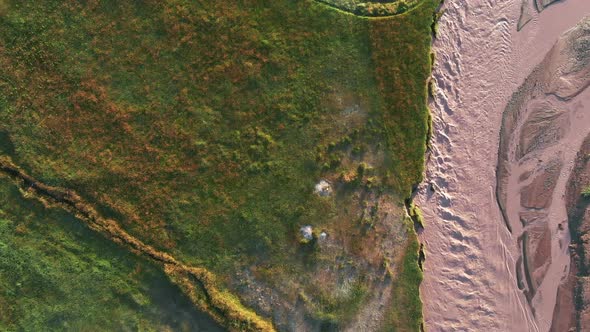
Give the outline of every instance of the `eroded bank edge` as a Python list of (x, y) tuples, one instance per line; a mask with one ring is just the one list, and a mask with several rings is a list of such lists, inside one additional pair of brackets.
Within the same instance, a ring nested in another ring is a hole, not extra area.
[[(432, 22), (430, 26), (431, 30), (430, 69), (430, 76), (425, 85), (425, 91), (427, 98), (427, 103), (426, 108), (428, 113), (427, 122), (427, 131), (425, 140), (426, 150), (422, 173), (425, 174), (426, 167), (430, 161), (431, 154), (433, 131), (433, 118), (430, 110), (430, 106), (434, 100), (436, 86), (432, 78), (432, 73), (436, 60), (436, 55), (432, 48), (434, 42), (437, 36), (438, 28), (438, 22), (445, 13), (444, 4), (444, 0), (440, 0), (437, 7), (433, 13)], [(405, 201), (405, 208), (408, 219), (413, 223), (411, 238), (418, 243), (416, 264), (417, 264), (421, 274), (418, 283), (418, 291), (423, 279), (424, 269), (424, 263), (426, 259), (425, 248), (425, 244), (419, 241), (418, 236), (426, 227), (423, 215), (419, 207), (414, 203), (414, 199), (417, 194), (419, 184), (424, 181), (425, 177), (423, 174), (422, 180), (413, 186), (411, 195)], [(422, 320), (420, 323), (420, 331), (425, 332), (425, 327), (424, 316), (422, 312)], [(422, 301), (420, 292), (418, 292), (418, 296), (422, 306)], [(435, 190), (431, 185), (428, 190)]]

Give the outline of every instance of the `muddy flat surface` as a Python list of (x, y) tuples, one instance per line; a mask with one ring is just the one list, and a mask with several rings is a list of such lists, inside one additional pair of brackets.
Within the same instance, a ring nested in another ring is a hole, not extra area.
[[(543, 322), (543, 329), (547, 319), (554, 316), (557, 289), (566, 279), (570, 268), (569, 245), (571, 240), (568, 228), (568, 212), (566, 207), (565, 196), (573, 166), (583, 141), (590, 129), (590, 90), (586, 89), (590, 80), (590, 48), (587, 42), (590, 38), (590, 16), (563, 34), (510, 100), (504, 112), (500, 138), (497, 179), (497, 197), (507, 226), (512, 232), (512, 236), (520, 239), (518, 246), (520, 262), (516, 267), (519, 287), (527, 298), (529, 306), (539, 322)], [(521, 215), (534, 212), (540, 215), (536, 220), (523, 223)]]
[[(569, 0), (552, 4), (540, 13), (532, 12), (530, 21), (517, 33), (517, 26), (521, 10), (521, 1), (473, 1), (455, 0), (445, 2), (446, 12), (441, 21), (435, 47), (437, 61), (434, 71), (434, 80), (437, 88), (431, 106), (434, 119), (434, 133), (425, 182), (420, 189), (417, 200), (425, 215), (426, 228), (421, 237), (426, 246), (425, 277), (422, 288), (426, 326), (430, 331), (470, 330), (511, 331), (548, 331), (551, 326), (559, 285), (566, 280), (569, 264), (566, 212), (563, 196), (572, 161), (585, 133), (577, 134), (586, 122), (585, 111), (590, 104), (586, 91), (576, 97), (576, 102), (550, 98), (530, 103), (525, 114), (534, 114), (527, 122), (522, 120), (510, 140), (511, 152), (504, 201), (512, 205), (501, 213), (496, 193), (496, 170), (503, 114), (513, 95), (546, 57), (560, 36), (590, 13), (590, 2), (582, 0)], [(521, 163), (520, 158), (539, 154), (540, 158)], [(554, 90), (568, 97), (569, 89)], [(528, 274), (521, 268), (517, 266), (528, 266)]]

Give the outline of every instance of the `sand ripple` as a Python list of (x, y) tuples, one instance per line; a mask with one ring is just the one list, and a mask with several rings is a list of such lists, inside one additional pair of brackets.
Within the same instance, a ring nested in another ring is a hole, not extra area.
[(579, 21), (584, 14), (590, 11), (590, 1), (571, 0), (551, 6), (533, 19), (520, 33), (515, 32), (521, 5), (518, 0), (488, 1), (449, 0), (444, 4), (445, 12), (439, 26), (439, 34), (435, 44), (437, 60), (433, 75), (436, 91), (431, 104), (434, 120), (434, 133), (426, 174), (426, 180), (419, 190), (417, 201), (424, 211), (427, 227), (420, 237), (426, 243), (425, 279), (422, 286), (426, 326), (431, 331), (548, 331), (547, 323), (535, 318), (524, 294), (518, 287), (516, 267), (519, 258), (518, 239), (509, 232), (501, 217), (495, 197), (495, 171), (502, 112), (510, 97), (544, 55), (562, 32)]

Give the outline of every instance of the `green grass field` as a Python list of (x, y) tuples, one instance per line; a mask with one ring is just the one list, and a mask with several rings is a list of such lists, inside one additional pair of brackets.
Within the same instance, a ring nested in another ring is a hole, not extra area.
[(90, 231), (71, 215), (56, 209), (47, 209), (37, 201), (24, 199), (13, 184), (2, 178), (0, 184), (0, 303), (0, 330), (5, 331), (98, 331), (133, 330), (152, 331), (169, 329), (176, 330), (193, 330), (201, 328), (213, 331), (220, 330), (210, 319), (196, 312), (180, 290), (171, 285), (161, 270), (130, 253), (123, 251), (116, 245)]
[[(303, 253), (297, 232), (303, 223), (341, 233), (342, 256), (350, 261), (363, 257), (347, 239), (362, 231), (353, 212), (344, 212), (344, 201), (359, 205), (354, 199), (362, 192), (384, 192), (398, 202), (399, 224), (403, 223), (403, 201), (411, 194), (412, 186), (421, 181), (429, 122), (426, 85), (430, 72), (431, 23), (438, 1), (424, 0), (402, 15), (384, 18), (361, 18), (310, 0), (288, 1), (149, 1), (0, 1), (0, 150), (38, 180), (47, 184), (75, 190), (105, 216), (115, 220), (132, 235), (186, 263), (212, 271), (231, 292), (238, 272), (246, 270), (258, 271), (257, 278), (274, 288), (273, 282), (289, 280), (294, 285), (280, 290), (288, 295), (311, 289), (308, 280), (315, 270), (309, 266), (315, 255)], [(86, 290), (66, 285), (67, 276), (59, 269), (85, 259), (89, 268), (111, 257), (125, 257), (126, 263), (107, 267), (107, 275), (91, 294), (100, 298), (99, 289), (113, 287), (140, 263), (147, 271), (124, 287), (150, 310), (125, 305), (125, 299), (105, 294), (105, 302), (94, 301), (83, 320), (84, 305), (76, 306), (78, 314), (61, 319), (56, 326), (90, 324), (112, 311), (112, 328), (126, 327), (117, 317), (134, 317), (132, 325), (158, 328), (164, 310), (146, 293), (165, 276), (156, 268), (78, 227), (68, 215), (30, 217), (13, 197), (15, 212), (0, 223), (1, 239), (6, 245), (0, 254), (14, 257), (15, 263), (0, 265), (0, 281), (4, 282), (12, 265), (21, 266), (28, 256), (35, 256), (32, 270), (45, 264), (59, 277), (51, 281), (59, 291), (68, 293), (69, 304), (91, 297)], [(387, 323), (395, 330), (416, 330), (422, 319), (417, 289), (422, 276), (417, 269), (415, 235), (411, 229), (402, 245), (407, 247), (406, 261), (398, 267), (393, 320)], [(50, 321), (52, 313), (42, 308), (51, 291), (24, 304), (14, 293), (5, 293), (0, 300), (15, 310), (0, 313), (0, 324), (16, 329)], [(343, 310), (364, 299), (359, 292), (332, 301), (323, 289), (309, 303), (333, 303), (317, 309), (337, 322), (345, 322), (359, 310)], [(55, 240), (55, 257), (39, 253), (38, 240), (47, 234), (88, 249), (89, 253), (64, 252)], [(327, 200), (314, 194), (313, 187), (323, 177), (338, 185), (337, 194)], [(35, 320), (17, 313), (38, 303)], [(25, 218), (31, 231), (17, 235), (16, 224)], [(335, 257), (323, 258), (335, 264)]]
[(401, 14), (411, 9), (421, 1), (417, 0), (379, 0), (375, 1), (355, 0), (316, 0), (335, 8), (352, 13), (359, 16), (378, 17), (391, 16)]

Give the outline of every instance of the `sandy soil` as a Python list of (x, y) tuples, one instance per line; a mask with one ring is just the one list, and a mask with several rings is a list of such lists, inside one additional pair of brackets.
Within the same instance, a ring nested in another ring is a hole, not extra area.
[[(433, 76), (437, 88), (431, 107), (434, 119), (433, 146), (427, 167), (426, 180), (419, 190), (416, 200), (425, 213), (426, 227), (420, 238), (426, 244), (425, 279), (422, 286), (426, 327), (431, 331), (549, 331), (551, 324), (558, 286), (567, 275), (569, 260), (567, 249), (567, 229), (563, 225), (565, 210), (562, 197), (571, 163), (579, 144), (573, 130), (559, 131), (569, 121), (562, 121), (554, 132), (555, 140), (564, 139), (575, 147), (562, 150), (561, 168), (547, 158), (545, 167), (519, 170), (510, 180), (518, 184), (509, 188), (510, 203), (529, 205), (524, 212), (535, 212), (537, 206), (542, 206), (551, 221), (543, 226), (529, 226), (536, 240), (530, 241), (522, 238), (524, 228), (516, 210), (509, 208), (511, 217), (504, 221), (496, 199), (496, 165), (503, 112), (512, 95), (545, 57), (560, 35), (590, 13), (590, 0), (569, 0), (551, 5), (540, 14), (536, 13), (524, 28), (516, 32), (522, 1), (511, 0), (489, 1), (447, 0), (435, 46), (437, 61)], [(517, 265), (527, 264), (536, 270), (534, 294), (528, 290), (522, 270), (517, 270)], [(552, 178), (554, 195), (531, 185), (540, 174), (542, 181)], [(535, 139), (516, 135), (518, 144), (530, 147), (535, 144)], [(533, 122), (529, 127), (521, 126), (519, 130), (535, 132), (545, 125)], [(521, 257), (525, 241), (530, 242), (527, 257), (533, 258), (525, 263)], [(544, 114), (558, 123), (562, 117), (554, 114)], [(528, 148), (522, 148), (513, 155), (526, 154)], [(529, 220), (539, 220), (545, 218), (540, 215)], [(526, 185), (533, 186), (525, 190), (521, 188)]]
[[(568, 212), (566, 208), (565, 195), (570, 175), (580, 147), (590, 128), (590, 95), (590, 89), (586, 89), (590, 81), (590, 48), (587, 42), (590, 37), (590, 16), (581, 24), (563, 34), (511, 99), (504, 113), (500, 139), (497, 180), (497, 190), (500, 207), (513, 236), (522, 239), (518, 245), (523, 263), (517, 265), (519, 287), (523, 290), (538, 321), (545, 327), (547, 321), (551, 321), (555, 307), (557, 288), (567, 276), (570, 263), (569, 251), (570, 235), (567, 227)], [(522, 217), (535, 212), (537, 218), (533, 221)]]
[[(590, 228), (590, 201), (580, 194), (590, 183), (590, 160), (586, 156), (590, 154), (590, 135), (588, 135), (582, 145), (575, 161), (566, 192), (566, 205), (569, 215), (569, 225), (573, 230), (574, 238), (570, 247), (571, 259), (569, 274), (567, 281), (561, 285), (558, 291), (558, 300), (554, 314), (552, 332), (567, 331), (571, 328), (580, 331), (587, 331), (590, 327), (589, 310), (588, 301), (590, 293), (587, 287), (588, 271), (587, 254), (590, 244), (587, 240)], [(582, 302), (582, 306), (576, 307), (576, 302)]]

